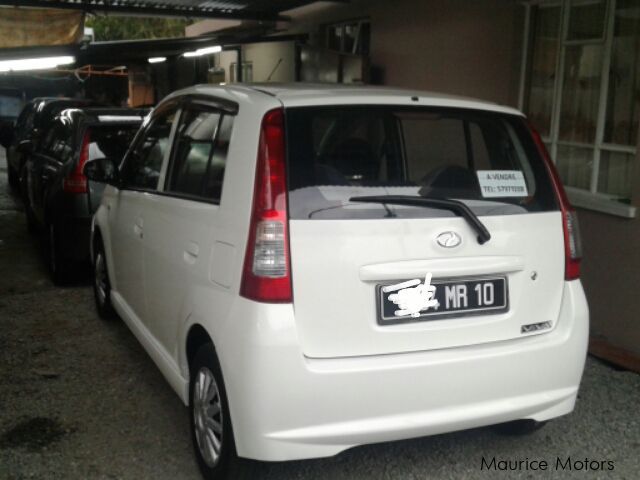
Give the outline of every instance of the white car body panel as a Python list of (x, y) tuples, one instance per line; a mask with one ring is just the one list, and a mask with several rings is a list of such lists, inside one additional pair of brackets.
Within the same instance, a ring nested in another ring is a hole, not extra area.
[(545, 334), (481, 345), (398, 354), (326, 359), (309, 359), (301, 353), (294, 308), (284, 305), (259, 305), (239, 298), (230, 314), (241, 321), (229, 323), (223, 338), (246, 337), (243, 347), (223, 343), (218, 348), (223, 367), (232, 373), (225, 378), (234, 420), (234, 429), (239, 454), (251, 458), (274, 461), (300, 459), (334, 455), (352, 446), (434, 434), (527, 418), (542, 421), (566, 414), (573, 410), (586, 356), (588, 337), (588, 309), (580, 281), (563, 282), (561, 310), (554, 330)]
[[(335, 104), (451, 106), (522, 115), (513, 109), (474, 100), (399, 90), (362, 88), (243, 86), (197, 86), (169, 96), (191, 95), (235, 102), (239, 105), (228, 156), (220, 206), (165, 195), (161, 185), (157, 193), (131, 192), (108, 186), (94, 220), (93, 234), (102, 236), (112, 287), (111, 299), (115, 307), (186, 405), (188, 401), (189, 368), (186, 349), (187, 336), (193, 325), (204, 328), (212, 340), (224, 374), (238, 455), (259, 460), (276, 461), (330, 456), (356, 445), (427, 435), (526, 418), (542, 421), (569, 413), (573, 408), (583, 370), (588, 338), (588, 309), (580, 281), (565, 281), (561, 212), (481, 217), (494, 237), (481, 248), (465, 221), (455, 217), (424, 219), (387, 219), (383, 221), (289, 221), (294, 299), (292, 304), (260, 304), (239, 296), (251, 211), (260, 124), (265, 113), (273, 108)], [(383, 326), (376, 324), (374, 284), (423, 276), (428, 270), (436, 279), (500, 274), (509, 278), (510, 310), (503, 314)], [(429, 241), (446, 229), (461, 234), (464, 243), (452, 253)], [(522, 324), (551, 321), (549, 330), (521, 335)], [(333, 304), (327, 301), (344, 289), (351, 295)], [(141, 218), (142, 236), (134, 229)], [(164, 180), (167, 159), (160, 175)]]
[[(342, 220), (290, 220), (294, 301), (301, 345), (305, 355), (314, 358), (371, 355), (449, 348), (521, 337), (521, 326), (546, 321), (555, 322), (560, 306), (564, 269), (564, 249), (560, 212), (480, 217), (493, 236), (487, 244), (479, 245), (471, 228), (460, 218), (397, 219), (348, 221)], [(492, 274), (508, 278), (509, 309), (506, 313), (475, 316), (465, 316), (397, 325), (380, 325), (376, 323), (375, 285), (382, 282), (424, 278), (426, 272), (432, 273), (434, 280)], [(463, 237), (463, 243), (457, 249), (446, 249), (434, 243), (436, 236), (443, 231), (456, 231)], [(534, 271), (537, 275), (536, 281), (530, 278)]]

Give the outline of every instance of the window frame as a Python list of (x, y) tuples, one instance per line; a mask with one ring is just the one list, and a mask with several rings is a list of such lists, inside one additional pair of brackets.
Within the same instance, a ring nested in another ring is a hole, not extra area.
[[(568, 38), (571, 6), (574, 0), (531, 0), (525, 3), (525, 20), (518, 103), (519, 110), (524, 110), (529, 86), (530, 62), (532, 55), (532, 27), (535, 20), (534, 8), (560, 7), (560, 22), (559, 43), (556, 55), (556, 63), (550, 129), (550, 135), (543, 136), (543, 140), (548, 146), (551, 158), (555, 164), (559, 147), (583, 147), (592, 150), (591, 158), (592, 164), (588, 190), (567, 186), (565, 188), (572, 203), (576, 206), (627, 218), (635, 218), (637, 209), (632, 205), (635, 199), (631, 195), (631, 204), (618, 202), (615, 195), (598, 192), (598, 183), (602, 153), (621, 153), (636, 156), (634, 169), (640, 168), (637, 159), (637, 145), (627, 145), (604, 142), (609, 86), (609, 73), (611, 65), (615, 24), (616, 0), (605, 0), (606, 14), (604, 22), (602, 39), (571, 40)], [(600, 75), (600, 90), (598, 94), (598, 106), (594, 144), (563, 140), (559, 139), (559, 131), (564, 82), (566, 51), (569, 46), (599, 44), (603, 45), (603, 56)]]
[[(461, 133), (466, 144), (472, 139), (465, 134), (464, 123), (475, 124), (484, 117), (497, 117), (506, 127), (511, 127), (526, 154), (527, 166), (522, 165), (527, 187), (534, 186), (527, 198), (532, 198), (537, 205), (524, 207), (527, 214), (558, 211), (559, 207), (551, 180), (524, 118), (520, 115), (508, 113), (447, 106), (418, 106), (365, 103), (363, 104), (331, 104), (319, 106), (292, 106), (287, 109), (285, 119), (285, 128), (290, 139), (287, 146), (287, 193), (290, 203), (292, 194), (304, 188), (342, 185), (331, 183), (320, 183), (316, 181), (300, 180), (302, 171), (313, 171), (313, 166), (318, 165), (321, 151), (316, 150), (315, 142), (309, 139), (314, 137), (309, 132), (311, 128), (299, 130), (297, 126), (306, 124), (310, 127), (313, 119), (292, 118), (300, 114), (304, 115), (309, 111), (315, 111), (318, 119), (318, 110), (360, 110), (372, 113), (377, 110), (376, 114), (383, 118), (385, 135), (395, 137), (394, 154), (401, 157), (395, 160), (400, 167), (401, 182), (406, 182), (411, 170), (407, 153), (406, 138), (399, 118), (391, 119), (390, 113), (425, 114), (452, 114), (469, 116), (473, 118), (456, 118), (460, 123)], [(516, 207), (525, 205), (525, 197), (519, 202), (513, 201), (514, 197), (500, 199), (486, 199), (500, 202)], [(469, 150), (465, 144), (463, 155), (467, 166), (472, 167)], [(348, 216), (331, 220), (369, 220), (369, 217)], [(310, 220), (312, 216), (300, 216), (290, 209), (291, 219)], [(394, 188), (393, 180), (387, 180), (389, 184), (369, 186), (375, 188)], [(370, 185), (346, 185), (346, 187), (356, 189), (366, 188)], [(293, 165), (301, 161), (296, 159), (305, 159), (302, 167)], [(309, 150), (301, 149), (299, 145), (307, 145)], [(470, 200), (484, 200), (484, 198), (470, 198)], [(324, 207), (310, 213), (324, 211)], [(501, 215), (504, 213), (488, 213), (492, 215)], [(531, 201), (526, 200), (526, 205), (532, 205)], [(420, 188), (420, 184), (416, 183), (414, 188)], [(411, 185), (396, 185), (400, 187), (406, 187)], [(426, 216), (418, 218), (432, 218)]]
[(186, 94), (182, 96), (172, 98), (158, 105), (149, 115), (134, 138), (122, 161), (118, 167), (118, 171), (121, 172), (125, 164), (129, 159), (135, 149), (146, 136), (154, 121), (169, 110), (175, 109), (175, 119), (169, 137), (169, 146), (163, 160), (157, 185), (155, 189), (148, 189), (124, 185), (121, 178), (117, 188), (121, 190), (134, 191), (182, 199), (215, 205), (219, 205), (221, 200), (214, 202), (210, 199), (165, 191), (169, 164), (173, 157), (175, 146), (175, 139), (184, 109), (194, 103), (210, 108), (218, 109), (222, 115), (228, 115), (237, 116), (239, 109), (238, 103), (223, 98), (202, 94)]
[(164, 184), (164, 178), (167, 160), (172, 150), (173, 140), (180, 117), (181, 111), (181, 106), (179, 102), (167, 102), (153, 111), (137, 133), (118, 168), (119, 173), (123, 171), (126, 164), (132, 157), (133, 153), (146, 138), (149, 131), (157, 119), (174, 108), (175, 119), (168, 138), (169, 147), (165, 153), (160, 170), (159, 175), (158, 183), (154, 189), (139, 187), (137, 186), (127, 185), (121, 176), (118, 186), (119, 190), (144, 192), (149, 193), (159, 193)]
[(169, 190), (169, 183), (172, 177), (172, 168), (175, 164), (175, 160), (177, 153), (177, 139), (178, 132), (177, 128), (182, 124), (183, 117), (190, 108), (194, 108), (207, 111), (219, 115), (218, 123), (214, 137), (211, 141), (213, 147), (209, 155), (205, 176), (208, 176), (210, 169), (212, 159), (215, 154), (215, 147), (218, 141), (221, 126), (224, 116), (231, 114), (216, 106), (210, 103), (196, 100), (184, 102), (181, 106), (179, 116), (176, 123), (176, 128), (171, 146), (169, 158), (167, 162), (166, 171), (163, 181), (162, 190), (162, 195), (216, 205), (220, 204), (222, 198), (214, 199), (207, 197), (203, 194), (197, 195)]

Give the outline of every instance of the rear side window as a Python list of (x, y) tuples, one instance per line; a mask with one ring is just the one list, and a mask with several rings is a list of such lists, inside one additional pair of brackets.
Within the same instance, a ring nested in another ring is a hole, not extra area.
[(126, 188), (149, 190), (157, 190), (162, 165), (169, 148), (169, 141), (172, 128), (176, 115), (176, 109), (170, 109), (155, 116), (146, 129), (137, 139), (135, 144), (124, 162), (121, 173), (123, 183)]
[(59, 120), (56, 120), (48, 131), (43, 145), (42, 152), (46, 155), (62, 162), (67, 162), (73, 158), (74, 148), (73, 129), (68, 125)]
[(350, 202), (351, 197), (371, 195), (406, 195), (461, 200), (479, 215), (501, 215), (556, 210), (556, 200), (542, 160), (524, 122), (520, 117), (498, 113), (463, 109), (372, 106), (291, 108), (287, 110), (288, 178), (291, 218), (317, 219), (451, 216), (451, 212), (427, 208)]
[(178, 128), (174, 147), (167, 177), (165, 191), (218, 203), (220, 201), (227, 154), (234, 117), (208, 106), (190, 105), (183, 110)]

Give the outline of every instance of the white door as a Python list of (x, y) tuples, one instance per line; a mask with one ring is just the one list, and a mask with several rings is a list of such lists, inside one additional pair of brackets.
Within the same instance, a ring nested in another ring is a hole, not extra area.
[(215, 241), (218, 237), (217, 220), (227, 153), (234, 117), (232, 113), (222, 111), (210, 106), (190, 102), (183, 107), (175, 134), (172, 155), (168, 165), (162, 194), (150, 199), (145, 210), (145, 232), (147, 245), (144, 258), (148, 305), (148, 328), (156, 339), (170, 353), (177, 354), (176, 344), (181, 326), (188, 317), (193, 314), (192, 307), (202, 291), (210, 291), (210, 264)]
[[(352, 106), (292, 109), (287, 112), (290, 236), (294, 310), (304, 354), (311, 357), (337, 357), (431, 350), (494, 342), (521, 337), (530, 325), (550, 323), (539, 332), (552, 327), (559, 313), (564, 277), (564, 245), (561, 214), (543, 162), (522, 117), (464, 109)], [(433, 305), (416, 308), (416, 297), (402, 297), (426, 290), (425, 282), (434, 287)], [(481, 232), (473, 224), (479, 218), (492, 237), (487, 241), (478, 240)], [(472, 213), (465, 217), (460, 204)]]
[(123, 163), (121, 170), (121, 187), (115, 191), (112, 198), (107, 204), (111, 235), (113, 260), (115, 271), (114, 290), (123, 297), (138, 319), (145, 321), (147, 317), (146, 310), (144, 262), (145, 251), (148, 243), (145, 225), (145, 213), (148, 204), (156, 195), (164, 159), (167, 155), (171, 131), (176, 112), (175, 108), (169, 108), (155, 114), (146, 128), (136, 139), (133, 147), (129, 152)]

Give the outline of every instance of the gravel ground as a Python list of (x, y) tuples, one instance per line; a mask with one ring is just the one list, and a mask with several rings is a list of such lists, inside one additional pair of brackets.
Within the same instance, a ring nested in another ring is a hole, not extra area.
[[(49, 479), (199, 479), (199, 475), (191, 453), (187, 411), (133, 336), (121, 322), (102, 323), (94, 311), (92, 293), (86, 279), (69, 288), (56, 288), (49, 281), (39, 253), (37, 240), (26, 233), (25, 221), (18, 202), (7, 192), (5, 163), (0, 157), (0, 479), (44, 478)], [(487, 428), (392, 443), (355, 448), (330, 459), (266, 465), (264, 479), (368, 479), (408, 479), (575, 478), (640, 479), (640, 375), (614, 369), (590, 357), (575, 413), (552, 422), (529, 437), (504, 437)], [(546, 460), (551, 464), (550, 471), (491, 472), (481, 469), (481, 458)], [(583, 471), (555, 471), (554, 466), (556, 459), (611, 461), (614, 470)]]

